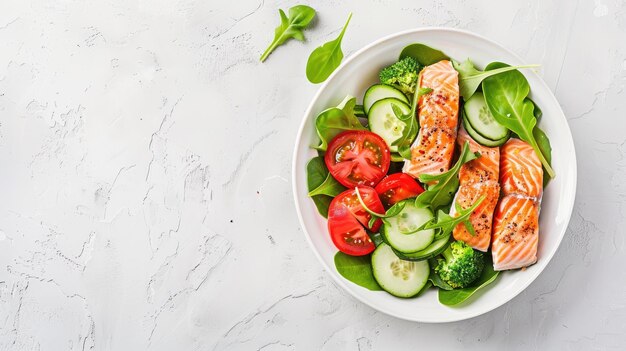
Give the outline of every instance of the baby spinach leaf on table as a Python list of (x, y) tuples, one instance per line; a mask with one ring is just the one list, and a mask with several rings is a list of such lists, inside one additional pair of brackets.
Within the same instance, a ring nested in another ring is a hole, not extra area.
[(437, 182), (435, 185), (428, 186), (427, 190), (416, 197), (416, 206), (429, 206), (434, 211), (451, 203), (454, 194), (459, 186), (458, 173), (462, 165), (480, 156), (479, 152), (472, 153), (469, 148), (469, 142), (465, 142), (461, 154), (456, 164), (449, 170), (443, 173), (436, 175), (421, 174), (418, 179), (423, 183)]
[[(315, 190), (325, 183), (326, 179), (330, 176), (322, 157), (318, 156), (310, 160), (307, 164), (307, 187), (310, 192)], [(318, 211), (323, 217), (327, 218), (329, 206), (333, 198), (326, 192), (311, 196)]]
[(309, 196), (326, 195), (333, 197), (347, 189), (336, 181), (329, 172), (326, 166), (323, 158), (318, 156), (309, 161), (307, 165), (307, 179), (310, 190), (308, 194)]
[(430, 47), (424, 44), (419, 43), (415, 43), (405, 47), (401, 52), (399, 59), (402, 59), (406, 57), (412, 57), (416, 59), (422, 66), (430, 65), (438, 62), (442, 60), (449, 60), (450, 58), (445, 54), (441, 51)]
[(373, 291), (381, 291), (382, 289), (375, 280), (373, 275), (370, 255), (362, 256), (351, 256), (339, 251), (335, 255), (334, 260), (335, 266), (338, 272), (346, 279), (360, 286)]
[(269, 55), (277, 46), (281, 45), (288, 39), (293, 38), (300, 41), (304, 41), (304, 36), (302, 31), (311, 21), (315, 16), (315, 10), (309, 6), (303, 5), (298, 5), (288, 9), (289, 15), (288, 17), (283, 10), (279, 9), (281, 23), (275, 30), (275, 35), (273, 41), (265, 51), (260, 58), (260, 62), (264, 62)]
[(451, 306), (457, 305), (465, 301), (479, 290), (493, 282), (499, 274), (499, 271), (494, 271), (491, 255), (485, 255), (485, 266), (479, 278), (469, 287), (450, 290), (440, 289), (438, 294), (439, 302), (444, 305)]
[(469, 58), (460, 64), (454, 61), (452, 63), (454, 67), (459, 73), (459, 83), (460, 93), (466, 102), (477, 90), (483, 80), (491, 76), (506, 72), (523, 68), (529, 68), (540, 66), (536, 64), (532, 65), (512, 66), (499, 67), (495, 69), (483, 71), (477, 70)]
[(401, 109), (396, 104), (392, 104), (392, 109), (396, 117), (407, 125), (407, 127), (403, 129), (402, 134), (399, 138), (392, 143), (393, 146), (398, 146), (398, 152), (403, 159), (411, 160), (411, 150), (410, 148), (419, 131), (419, 126), (417, 120), (417, 110), (419, 99), (422, 96), (432, 92), (432, 88), (426, 88), (422, 87), (417, 89), (415, 95), (414, 93), (411, 110), (408, 114), (403, 114)]
[(347, 96), (338, 106), (327, 109), (321, 112), (316, 118), (315, 124), (317, 133), (320, 139), (320, 145), (314, 148), (323, 151), (327, 150), (328, 142), (338, 134), (347, 130), (366, 130), (355, 115), (354, 110), (356, 103), (356, 98), (349, 96)]
[[(522, 73), (516, 70), (513, 70), (486, 78), (482, 84), (485, 100), (496, 121), (517, 134), (519, 138), (531, 145), (537, 154), (542, 164), (550, 178), (554, 178), (555, 174), (549, 162), (546, 157), (542, 152), (533, 133), (537, 120), (534, 115), (534, 106), (533, 102), (525, 98), (528, 96), (530, 89), (528, 82)], [(487, 71), (508, 67), (505, 63), (493, 62), (486, 67)]]
[(343, 58), (343, 53), (341, 49), (341, 43), (346, 30), (352, 16), (351, 12), (341, 32), (337, 38), (324, 44), (313, 51), (308, 58), (306, 69), (306, 76), (310, 82), (316, 84), (325, 81), (340, 64)]

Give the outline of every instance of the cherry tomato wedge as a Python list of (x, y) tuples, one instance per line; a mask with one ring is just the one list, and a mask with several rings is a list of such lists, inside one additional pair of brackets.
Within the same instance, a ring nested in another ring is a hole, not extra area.
[(348, 188), (352, 188), (363, 185), (374, 187), (386, 174), (390, 165), (390, 152), (386, 143), (381, 137), (374, 133), (367, 131), (347, 131), (339, 134), (330, 142), (325, 157), (325, 163), (331, 174), (337, 181)]
[[(336, 196), (332, 201), (329, 208), (328, 217), (328, 227), (331, 238), (336, 247), (341, 251), (349, 255), (358, 256), (366, 255), (370, 253), (375, 249), (375, 245), (370, 238), (365, 229), (365, 227), (375, 233), (380, 227), (382, 222), (379, 218), (370, 229), (368, 225), (371, 216), (361, 205), (354, 189), (349, 189)], [(378, 213), (384, 213), (384, 208), (376, 192), (372, 187), (357, 187), (364, 203), (371, 210)]]
[(404, 173), (394, 173), (382, 179), (375, 189), (379, 196), (383, 204), (387, 207), (389, 207), (398, 202), (408, 198), (414, 197), (424, 192), (424, 188), (410, 176)]

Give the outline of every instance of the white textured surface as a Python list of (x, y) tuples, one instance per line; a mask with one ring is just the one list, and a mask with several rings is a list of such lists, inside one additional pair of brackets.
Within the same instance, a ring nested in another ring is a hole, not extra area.
[[(0, 349), (30, 350), (89, 349), (404, 349), (418, 347), (480, 349), (626, 349), (626, 282), (624, 230), (626, 223), (626, 4), (620, 0), (504, 2), (480, 1), (326, 1), (313, 4), (320, 18), (306, 34), (309, 43), (291, 42), (277, 49), (264, 65), (257, 62), (278, 21), (277, 8), (291, 6), (283, 1), (39, 1), (5, 1), (0, 4), (0, 295)], [(546, 81), (554, 91), (570, 121), (577, 148), (579, 171), (577, 204), (564, 242), (545, 272), (527, 290), (505, 306), (469, 321), (440, 325), (417, 324), (393, 319), (357, 302), (335, 286), (307, 246), (296, 219), (289, 182), (292, 145), (303, 112), (317, 87), (307, 83), (303, 70), (309, 51), (337, 34), (349, 11), (355, 12), (343, 44), (346, 55), (383, 35), (418, 26), (441, 25), (473, 30), (506, 45), (528, 61), (541, 63)]]

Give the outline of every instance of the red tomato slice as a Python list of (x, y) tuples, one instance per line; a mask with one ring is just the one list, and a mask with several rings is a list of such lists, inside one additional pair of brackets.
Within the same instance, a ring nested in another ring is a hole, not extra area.
[[(349, 189), (338, 195), (333, 199), (330, 205), (328, 215), (328, 227), (331, 238), (336, 247), (341, 251), (349, 255), (358, 256), (366, 255), (370, 253), (375, 249), (375, 245), (370, 238), (365, 229), (365, 227), (375, 233), (380, 227), (382, 223), (380, 219), (375, 222), (371, 228), (367, 227), (371, 216), (361, 205), (357, 197), (354, 189)], [(384, 213), (384, 208), (374, 189), (370, 187), (358, 187), (361, 196), (366, 206), (371, 210), (378, 213)]]
[(388, 176), (381, 180), (375, 189), (384, 205), (389, 207), (398, 202), (408, 198), (414, 197), (424, 192), (424, 189), (410, 176), (404, 173), (396, 173)]
[(348, 188), (352, 188), (363, 185), (374, 187), (386, 174), (390, 165), (390, 152), (386, 143), (381, 137), (374, 133), (367, 131), (347, 131), (339, 134), (330, 142), (325, 157), (325, 163), (331, 174), (337, 181)]

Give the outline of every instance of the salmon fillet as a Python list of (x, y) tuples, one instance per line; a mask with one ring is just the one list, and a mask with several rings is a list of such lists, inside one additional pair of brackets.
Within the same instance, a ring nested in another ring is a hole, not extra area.
[[(481, 156), (464, 164), (459, 171), (459, 181), (460, 185), (453, 202), (458, 204), (461, 208), (466, 209), (472, 206), (482, 195), (486, 197), (470, 216), (470, 221), (474, 227), (475, 235), (471, 234), (462, 223), (453, 230), (453, 235), (456, 240), (461, 240), (476, 249), (485, 252), (489, 249), (491, 239), (493, 214), (499, 199), (500, 187), (498, 180), (500, 157), (499, 149), (483, 146), (474, 141), (463, 128), (460, 128), (457, 142), (461, 147), (468, 141), (471, 152), (480, 152)], [(454, 205), (451, 210), (451, 216), (456, 212)]]
[(538, 235), (539, 223), (539, 206), (542, 193), (543, 170), (538, 157), (530, 145), (518, 139), (511, 139), (501, 148), (500, 173), (500, 179), (503, 195), (496, 209), (494, 217), (494, 226), (492, 238), (492, 256), (495, 270), (504, 270), (520, 268), (534, 264), (537, 260)]
[(418, 117), (420, 128), (418, 136), (411, 147), (411, 160), (406, 160), (402, 171), (416, 178), (423, 174), (429, 174), (433, 175), (442, 173), (448, 170), (452, 159), (457, 132), (459, 101), (458, 73), (449, 61), (444, 60), (426, 67), (422, 70), (419, 83), (420, 87), (433, 89), (431, 93), (421, 96), (419, 102)]

